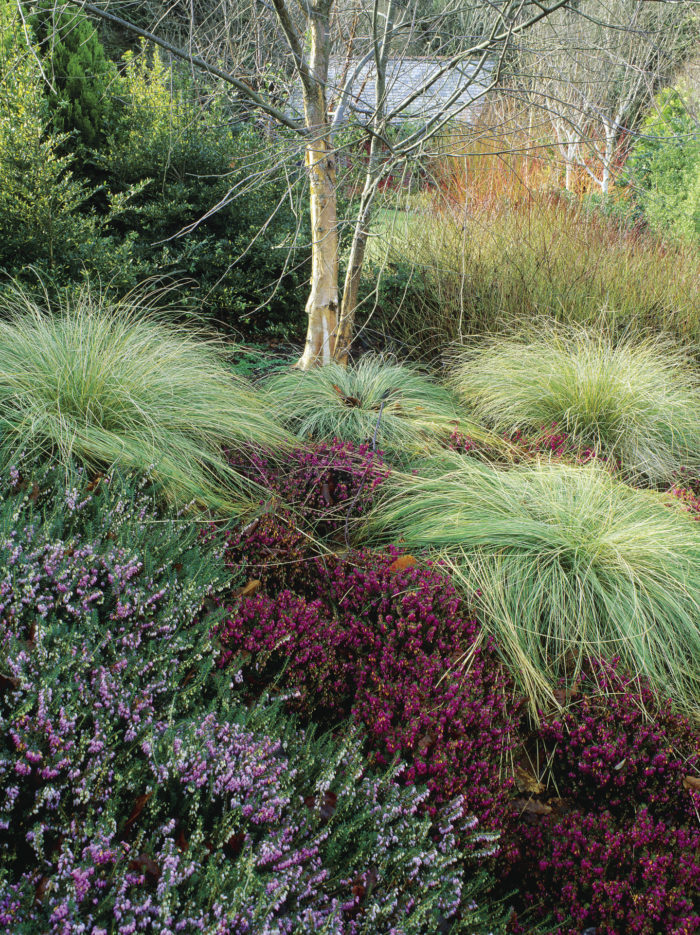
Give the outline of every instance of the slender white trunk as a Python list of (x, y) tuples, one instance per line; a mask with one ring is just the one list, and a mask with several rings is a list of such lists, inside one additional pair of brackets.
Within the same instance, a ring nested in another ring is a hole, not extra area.
[(371, 182), (368, 174), (354, 231), (348, 259), (348, 265), (345, 278), (335, 354), (337, 361), (347, 364), (349, 348), (354, 328), (355, 312), (358, 302), (359, 287), (371, 217), (371, 211), (376, 185)]
[(614, 155), (616, 142), (616, 131), (614, 126), (606, 122), (605, 127), (605, 133), (606, 139), (601, 180), (601, 190), (604, 195), (608, 195), (612, 172), (612, 163)]
[(297, 368), (306, 370), (316, 365), (329, 363), (335, 354), (338, 331), (338, 245), (336, 177), (335, 156), (325, 140), (320, 140), (307, 146), (306, 163), (310, 180), (310, 203), (312, 246), (312, 266), (310, 290), (306, 305), (307, 321), (307, 334), (304, 352), (297, 364)]
[(338, 331), (338, 233), (336, 159), (332, 144), (332, 133), (328, 120), (326, 88), (330, 55), (329, 20), (331, 0), (320, 0), (315, 6), (309, 8), (309, 22), (311, 34), (311, 45), (308, 68), (301, 74), (305, 117), (308, 134), (305, 157), (310, 187), (310, 210), (312, 245), (312, 266), (310, 291), (306, 305), (307, 319), (307, 333), (304, 351), (296, 366), (305, 370), (320, 364), (327, 364), (334, 358)]

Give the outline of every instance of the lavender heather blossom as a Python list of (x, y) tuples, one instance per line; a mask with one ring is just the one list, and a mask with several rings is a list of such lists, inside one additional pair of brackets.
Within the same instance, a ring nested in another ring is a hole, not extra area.
[(378, 777), (369, 770), (360, 736), (351, 732), (343, 739), (305, 734), (265, 698), (250, 708), (236, 693), (247, 690), (237, 671), (223, 673), (214, 666), (212, 599), (229, 576), (213, 541), (205, 542), (149, 505), (146, 492), (125, 490), (109, 477), (90, 488), (86, 477), (66, 490), (43, 479), (36, 499), (28, 483), (16, 485), (3, 505), (14, 521), (0, 540), (0, 636), (4, 662), (0, 688), (0, 917), (7, 933), (202, 933), (222, 935), (323, 931), (337, 935), (433, 932), (467, 918), (474, 933), (504, 928), (482, 899), (487, 875), (464, 866), (456, 843), (475, 831), (460, 800), (444, 803), (434, 824), (423, 808), (427, 790), (394, 783), (394, 769)]

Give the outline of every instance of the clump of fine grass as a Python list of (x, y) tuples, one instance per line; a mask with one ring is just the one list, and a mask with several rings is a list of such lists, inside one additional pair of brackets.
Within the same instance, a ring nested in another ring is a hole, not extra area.
[(334, 363), (306, 372), (291, 370), (277, 373), (265, 383), (265, 392), (274, 413), (297, 437), (328, 441), (334, 438), (358, 444), (376, 438), (377, 447), (397, 456), (425, 451), (440, 437), (446, 437), (458, 426), (458, 417), (451, 394), (414, 368), (403, 364), (389, 362), (380, 356), (366, 355), (356, 364), (346, 367)]
[(520, 430), (535, 431), (555, 425), (583, 448), (588, 448), (633, 479), (640, 478), (652, 483), (668, 482), (681, 466), (696, 468), (700, 465), (700, 381), (682, 351), (667, 342), (648, 339), (623, 339), (615, 343), (602, 334), (580, 329), (558, 329), (547, 327), (539, 338), (491, 339), (485, 345), (459, 352), (453, 375), (454, 387), (471, 414), (496, 429), (510, 433)]
[(437, 198), (431, 206), (412, 205), (405, 212), (378, 212), (369, 251), (367, 288), (376, 289), (379, 276), (381, 299), (373, 313), (373, 324), (418, 354), (435, 353), (447, 344), (476, 335), (518, 329), (542, 314), (566, 324), (595, 325), (602, 318), (619, 333), (631, 328), (653, 336), (662, 331), (696, 347), (700, 334), (700, 291), (696, 288), (700, 269), (700, 253), (695, 245), (669, 242), (646, 230), (629, 227), (561, 196), (530, 192), (514, 201), (515, 176), (509, 176), (508, 193), (468, 193), (466, 200), (458, 191), (454, 200)]
[(22, 456), (56, 458), (68, 468), (80, 463), (98, 471), (113, 466), (151, 474), (168, 499), (235, 513), (244, 507), (251, 494), (250, 484), (230, 466), (223, 449), (240, 450), (254, 444), (273, 450), (285, 443), (286, 433), (271, 420), (253, 389), (241, 378), (229, 373), (221, 346), (213, 338), (175, 326), (128, 302), (105, 305), (87, 290), (52, 313), (42, 307), (19, 289), (2, 298), (4, 320), (0, 321), (0, 462), (6, 466)]
[(486, 626), (492, 629), (516, 678), (535, 710), (551, 699), (561, 676), (574, 680), (588, 657), (621, 657), (623, 667), (635, 675), (645, 675), (656, 690), (684, 710), (700, 717), (700, 525), (657, 493), (630, 488), (600, 468), (545, 464), (499, 471), (459, 455), (446, 454), (428, 463), (423, 476), (396, 475), (387, 481), (390, 496), (375, 510), (369, 529), (379, 541), (399, 541), (410, 550), (428, 548), (439, 550), (460, 587), (480, 603)]

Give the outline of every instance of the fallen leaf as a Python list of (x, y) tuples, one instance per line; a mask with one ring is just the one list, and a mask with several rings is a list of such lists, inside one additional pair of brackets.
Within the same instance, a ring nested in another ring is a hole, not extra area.
[(551, 814), (552, 808), (538, 800), (534, 799), (524, 800), (526, 799), (518, 799), (515, 803), (520, 810), (520, 811), (529, 815), (540, 816)]
[(0, 690), (12, 689), (16, 689), (21, 685), (20, 680), (15, 677), (11, 676), (7, 676), (1, 673), (0, 674)]
[(39, 880), (35, 888), (35, 904), (41, 904), (45, 898), (46, 892), (50, 882), (50, 877), (43, 875)]
[(103, 477), (99, 472), (88, 484), (86, 489), (89, 493), (96, 489), (99, 485)]
[(136, 798), (134, 806), (131, 813), (124, 826), (124, 832), (128, 833), (133, 825), (138, 819), (147, 803), (153, 795), (153, 791), (140, 795)]
[(544, 792), (546, 787), (533, 775), (527, 770), (520, 766), (516, 766), (516, 774), (515, 779), (517, 788), (521, 792), (526, 792), (530, 794), (540, 794)]
[(684, 777), (683, 782), (684, 788), (695, 791), (700, 792), (700, 777), (692, 776), (689, 775)]
[(415, 746), (418, 752), (422, 757), (426, 757), (428, 754), (434, 747), (437, 741), (437, 737), (435, 733), (431, 731), (429, 731), (417, 739)]
[(389, 566), (389, 570), (395, 572), (407, 569), (416, 566), (418, 563), (417, 559), (411, 555), (401, 555)]
[(223, 850), (226, 856), (232, 859), (238, 855), (242, 851), (245, 840), (245, 833), (239, 832), (234, 834), (223, 844)]
[[(330, 791), (324, 793), (319, 805), (319, 811), (322, 818), (328, 820), (333, 816), (337, 806), (337, 795)], [(317, 800), (315, 796), (308, 796), (304, 798), (305, 805), (310, 809), (314, 809), (317, 805)]]
[(161, 870), (158, 864), (149, 856), (142, 853), (130, 861), (129, 865), (129, 869), (137, 870), (143, 874), (147, 882), (153, 883), (157, 883), (161, 875)]
[(335, 485), (334, 483), (332, 488), (330, 482), (323, 482), (321, 490), (322, 496), (326, 505), (329, 506), (333, 505), (334, 501), (333, 496)]
[(196, 669), (190, 668), (186, 674), (181, 684), (182, 688), (186, 687), (189, 683), (194, 677), (196, 673)]
[(243, 597), (247, 597), (252, 596), (260, 590), (261, 586), (261, 581), (257, 579), (252, 579), (247, 582), (245, 586), (238, 591), (238, 596)]
[(254, 519), (242, 529), (240, 534), (241, 538), (245, 536), (250, 535), (256, 530), (260, 522), (260, 517)]

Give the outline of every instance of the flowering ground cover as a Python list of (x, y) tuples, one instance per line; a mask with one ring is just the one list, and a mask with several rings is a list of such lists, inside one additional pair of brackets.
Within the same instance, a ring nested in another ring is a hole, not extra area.
[[(573, 686), (566, 682), (554, 695), (560, 706), (544, 711), (534, 728), (498, 659), (499, 647), (485, 638), (477, 617), (456, 592), (442, 566), (395, 549), (348, 551), (340, 540), (331, 553), (318, 557), (291, 514), (268, 513), (260, 525), (228, 540), (227, 561), (245, 572), (253, 586), (224, 598), (226, 616), (220, 628), (220, 667), (242, 657), (244, 678), (253, 696), (274, 683), (291, 709), (328, 726), (348, 714), (364, 729), (368, 755), (377, 763), (399, 751), (409, 764), (408, 778), (425, 777), (430, 794), (425, 809), (459, 791), (483, 826), (501, 830), (494, 857), (498, 893), (513, 910), (509, 930), (522, 933), (543, 929), (566, 935), (589, 933), (689, 933), (698, 928), (698, 883), (700, 740), (697, 729), (656, 696), (645, 682), (626, 676), (620, 662), (589, 661)], [(338, 503), (318, 500), (312, 522), (332, 535), (338, 528)], [(387, 475), (376, 473), (361, 505), (366, 511), (381, 493)], [(303, 489), (307, 460), (298, 458), (286, 490)], [(338, 469), (347, 470), (348, 446), (338, 446)], [(557, 457), (567, 441), (546, 436)], [(331, 471), (328, 448), (315, 456)], [(343, 487), (343, 510), (354, 503)], [(336, 519), (336, 526), (324, 526), (324, 513)], [(274, 565), (282, 554), (290, 561)]]
[[(469, 599), (440, 557), (398, 541), (380, 548), (366, 545), (366, 518), (375, 514), (394, 480), (390, 467), (372, 445), (334, 440), (288, 451), (282, 460), (251, 449), (228, 452), (233, 469), (263, 492), (255, 517), (232, 525), (166, 509), (149, 479), (22, 463), (2, 475), (0, 494), (0, 927), (14, 935), (201, 932), (218, 934), (319, 932), (331, 935), (478, 935), (546, 932), (568, 935), (690, 935), (700, 927), (700, 739), (696, 725), (616, 659), (563, 660), (570, 671), (536, 719), (501, 646), (490, 634), (486, 600)], [(586, 464), (593, 458), (555, 427), (534, 436), (513, 436), (493, 457), (527, 465), (544, 453), (556, 462)], [(456, 433), (448, 445), (466, 455), (465, 470), (483, 471), (490, 457), (483, 444)], [(696, 493), (693, 478), (680, 474), (673, 493), (690, 510)], [(683, 515), (669, 497), (660, 517)]]
[(217, 616), (212, 597), (232, 580), (214, 537), (197, 535), (189, 522), (159, 513), (147, 488), (129, 488), (114, 477), (75, 477), (67, 487), (62, 472), (32, 477), (14, 469), (3, 481), (0, 533), (0, 611), (3, 658), (0, 683), (0, 920), (4, 931), (16, 933), (131, 932), (287, 933), (309, 931), (334, 933), (429, 932), (462, 927), (474, 932), (503, 931), (498, 908), (481, 902), (488, 878), (476, 855), (467, 867), (456, 844), (473, 841), (475, 855), (484, 849), (476, 820), (457, 795), (429, 813), (425, 806), (430, 792), (400, 778), (406, 766), (394, 761), (379, 769), (365, 756), (362, 736), (350, 725), (340, 734), (321, 734), (284, 714), (279, 703), (262, 692), (254, 705), (246, 704), (244, 674), (234, 667), (218, 670), (212, 632)]

